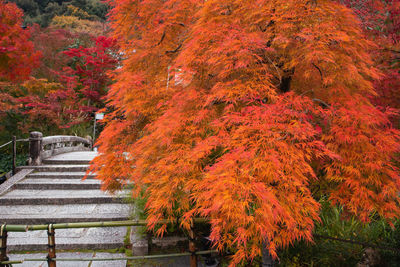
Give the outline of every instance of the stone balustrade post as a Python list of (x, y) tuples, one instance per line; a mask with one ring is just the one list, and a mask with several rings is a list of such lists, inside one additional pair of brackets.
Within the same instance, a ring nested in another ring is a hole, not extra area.
[(42, 146), (43, 134), (40, 132), (35, 131), (30, 133), (29, 142), (29, 152), (30, 156), (28, 161), (28, 165), (33, 166), (41, 165), (41, 157), (40, 155), (42, 150)]

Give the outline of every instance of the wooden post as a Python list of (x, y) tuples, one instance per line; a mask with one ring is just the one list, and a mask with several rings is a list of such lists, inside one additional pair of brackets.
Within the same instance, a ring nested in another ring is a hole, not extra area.
[(29, 149), (30, 153), (29, 164), (30, 165), (36, 166), (41, 164), (41, 159), (40, 154), (42, 150), (42, 144), (43, 134), (40, 132), (32, 132), (30, 133), (29, 142)]
[(48, 255), (47, 257), (48, 267), (56, 267), (56, 261), (52, 260), (57, 257), (56, 256), (55, 243), (55, 231), (52, 224), (49, 224), (47, 233), (48, 235)]
[(16, 173), (16, 136), (13, 136), (12, 139), (12, 175), (15, 175)]
[(147, 255), (150, 255), (152, 251), (152, 236), (153, 236), (152, 232), (149, 232), (148, 230), (147, 235)]
[(271, 254), (270, 254), (268, 249), (267, 248), (267, 242), (263, 242), (262, 247), (262, 267), (273, 267), (275, 266), (274, 261)]
[(96, 112), (95, 115), (94, 121), (93, 136), (93, 144), (94, 144), (96, 137)]
[(190, 267), (197, 267), (197, 255), (195, 254), (196, 252), (195, 237), (193, 229), (194, 228), (193, 219), (191, 222), (191, 227), (189, 233), (189, 252), (193, 253), (192, 254), (190, 257)]
[[(6, 224), (2, 224), (4, 225), (1, 225), (0, 232), (1, 243), (0, 252), (0, 261), (8, 261), (9, 259), (7, 256), (7, 232), (5, 229)], [(5, 267), (10, 266), (7, 264), (0, 264), (0, 267)]]

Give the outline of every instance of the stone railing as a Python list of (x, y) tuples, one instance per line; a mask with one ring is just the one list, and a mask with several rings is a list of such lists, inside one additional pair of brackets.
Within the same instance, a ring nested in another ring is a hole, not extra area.
[(31, 132), (29, 139), (29, 152), (30, 156), (28, 160), (28, 165), (40, 165), (42, 162), (42, 160), (50, 157), (59, 154), (77, 151), (88, 151), (92, 150), (92, 140), (89, 138), (84, 138), (76, 136), (63, 136), (65, 135), (43, 137), (43, 134), (39, 132)]

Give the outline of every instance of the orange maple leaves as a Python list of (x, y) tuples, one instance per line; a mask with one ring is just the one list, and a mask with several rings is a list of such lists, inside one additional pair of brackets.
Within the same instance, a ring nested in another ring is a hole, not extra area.
[(319, 204), (310, 187), (323, 183), (330, 185), (321, 192), (364, 220), (373, 212), (392, 219), (400, 211), (398, 192), (400, 188), (399, 177), (392, 160), (399, 147), (399, 132), (391, 128), (387, 115), (370, 105), (367, 96), (375, 93), (370, 81), (381, 75), (373, 66), (367, 51), (372, 44), (364, 38), (353, 14), (345, 7), (330, 1), (273, 1), (253, 0), (249, 1), (197, 0), (175, 1), (147, 0), (143, 1), (111, 1), (114, 33), (126, 57), (109, 94), (109, 105), (114, 111), (107, 116), (108, 123), (98, 142), (102, 154), (95, 159), (93, 168), (104, 182), (104, 189), (115, 190), (128, 181), (135, 183), (135, 196), (142, 192), (147, 200), (146, 208), (150, 228), (161, 218), (183, 217), (181, 226), (188, 229), (192, 216), (204, 216), (211, 220), (211, 238), (218, 249), (235, 248), (232, 265), (260, 254), (260, 246), (266, 239), (274, 256), (278, 247), (287, 245), (298, 239), (311, 240), (314, 221), (318, 220)]

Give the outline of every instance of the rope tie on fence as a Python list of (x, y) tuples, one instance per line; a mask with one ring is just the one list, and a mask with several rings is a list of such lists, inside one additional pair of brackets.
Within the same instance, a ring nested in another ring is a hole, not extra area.
[(49, 256), (51, 255), (47, 255), (46, 258), (48, 263), (51, 262), (53, 262), (55, 260)]
[(53, 224), (49, 224), (48, 227), (47, 233), (49, 238), (48, 239), (48, 248), (55, 248), (54, 238), (51, 238), (55, 236), (54, 227), (53, 229)]
[(55, 251), (55, 233), (53, 224), (49, 224), (48, 227), (47, 231), (48, 237), (48, 253), (47, 258), (48, 266), (51, 267), (56, 266), (55, 260), (56, 256)]
[[(1, 225), (0, 232), (0, 237), (1, 241), (5, 238), (9, 237), (8, 236), (7, 231), (5, 231), (6, 224), (2, 224), (4, 225)], [(0, 251), (6, 250), (6, 245), (4, 248), (3, 246), (3, 242), (1, 242)]]

